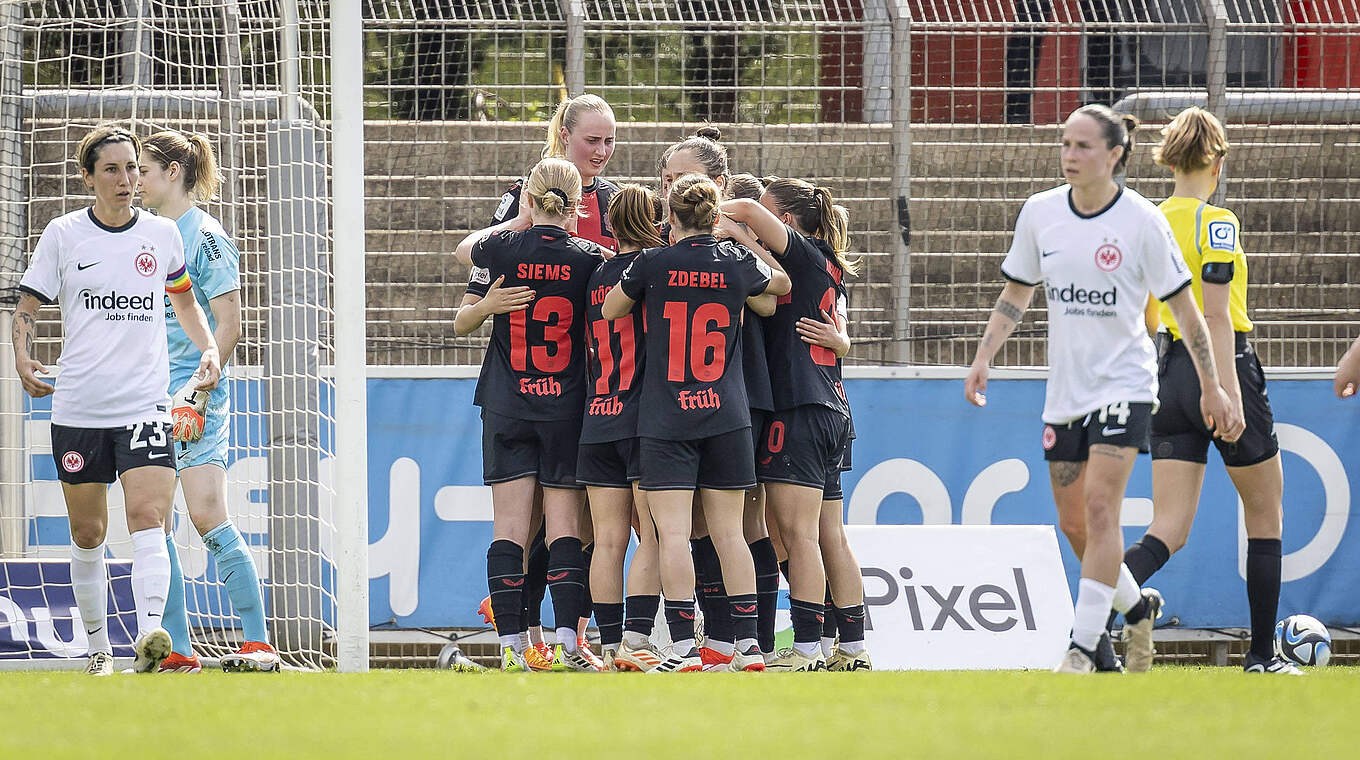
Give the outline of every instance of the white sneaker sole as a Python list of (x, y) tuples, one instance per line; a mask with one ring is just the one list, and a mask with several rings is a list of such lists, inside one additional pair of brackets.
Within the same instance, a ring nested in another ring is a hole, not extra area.
[(162, 628), (156, 628), (138, 638), (134, 645), (135, 656), (132, 670), (136, 673), (146, 673), (155, 671), (163, 660), (167, 658), (172, 650), (172, 641), (169, 633)]
[(231, 654), (221, 658), (220, 663), (224, 672), (232, 673), (253, 672), (279, 672), (281, 668), (281, 660), (277, 655), (261, 656), (255, 652), (251, 654)]

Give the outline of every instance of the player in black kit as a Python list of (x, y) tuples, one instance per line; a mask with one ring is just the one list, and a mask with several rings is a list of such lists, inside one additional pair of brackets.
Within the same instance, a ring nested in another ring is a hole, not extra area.
[(846, 258), (848, 215), (834, 204), (830, 191), (793, 178), (771, 182), (760, 202), (737, 198), (724, 204), (723, 213), (744, 224), (777, 256), (792, 281), (792, 292), (766, 322), (765, 338), (775, 410), (761, 443), (756, 465), (790, 561), (790, 596), (795, 646), (770, 662), (771, 669), (818, 670), (828, 667), (820, 646), (827, 581), (823, 552), (831, 549), (837, 564), (855, 567), (853, 583), (834, 583), (833, 594), (844, 607), (836, 607), (844, 652), (864, 665), (846, 669), (868, 669), (868, 658), (863, 649), (863, 606), (857, 568), (846, 542), (819, 542), (823, 503), (835, 503), (829, 489), (837, 482), (849, 432), (849, 407), (841, 380), (841, 359), (833, 349), (803, 340), (798, 328), (801, 319), (843, 320), (845, 297), (844, 275), (855, 272), (855, 265)]
[(721, 191), (703, 175), (686, 175), (672, 185), (667, 203), (675, 245), (644, 251), (624, 273), (620, 283), (608, 294), (603, 313), (607, 319), (626, 315), (638, 301), (645, 302), (648, 370), (644, 376), (639, 431), (642, 462), (640, 488), (649, 491), (649, 503), (659, 536), (666, 615), (673, 642), (668, 656), (653, 672), (693, 671), (703, 667), (694, 645), (694, 569), (689, 550), (693, 491), (701, 488), (707, 524), (720, 557), (737, 639), (737, 651), (729, 666), (734, 670), (764, 670), (764, 663), (756, 639), (756, 601), (754, 571), (741, 523), (743, 491), (755, 484), (749, 410), (740, 360), (742, 311), (748, 300), (758, 312), (771, 313), (775, 296), (788, 292), (788, 278), (739, 244), (714, 239)]
[[(655, 193), (638, 185), (625, 185), (613, 196), (608, 211), (621, 251), (598, 266), (590, 278), (586, 318), (586, 335), (588, 346), (585, 415), (581, 434), (577, 473), (578, 482), (587, 487), (596, 545), (590, 566), (590, 584), (606, 670), (650, 671), (662, 659), (648, 640), (659, 604), (658, 550), (656, 532), (646, 505), (645, 493), (632, 488), (640, 476), (637, 431), (638, 412), (645, 361), (645, 332), (641, 303), (621, 318), (610, 320), (601, 314), (606, 295), (643, 248), (661, 246), (658, 226), (662, 209)], [(626, 600), (624, 596), (623, 570), (635, 507), (638, 520), (639, 545), (629, 567)]]
[(579, 538), (583, 496), (575, 476), (585, 394), (584, 315), (589, 277), (603, 258), (599, 245), (569, 235), (565, 229), (581, 198), (581, 177), (573, 165), (562, 159), (544, 159), (532, 170), (522, 194), (531, 209), (533, 225), (525, 231), (476, 232), (457, 247), (457, 258), (474, 266), (469, 287), (454, 323), (457, 334), (468, 334), (494, 314), (492, 334), (473, 401), (482, 408), (484, 481), (493, 488), (494, 536), (487, 560), (491, 605), (503, 650), (503, 670), (528, 670), (523, 654), (529, 645), (523, 620), (524, 548), (528, 542), (535, 489), (541, 485), (549, 554), (547, 575), (556, 618), (559, 661), (574, 670), (599, 670), (581, 651), (575, 630), (584, 605), (585, 563)]

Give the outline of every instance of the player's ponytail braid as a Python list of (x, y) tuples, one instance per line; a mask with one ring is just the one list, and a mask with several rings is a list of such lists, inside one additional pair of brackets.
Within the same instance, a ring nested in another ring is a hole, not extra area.
[(799, 230), (810, 236), (825, 241), (832, 250), (838, 264), (844, 272), (854, 275), (858, 273), (858, 262), (847, 257), (849, 247), (848, 210), (834, 203), (834, 198), (828, 189), (797, 179), (779, 179), (770, 183), (766, 190), (773, 198), (778, 209), (793, 216)]
[(556, 158), (544, 158), (533, 168), (525, 185), (523, 192), (533, 199), (535, 206), (546, 215), (556, 217), (566, 217), (575, 212), (580, 201), (582, 193), (581, 179), (578, 171), (574, 165), (564, 159)]

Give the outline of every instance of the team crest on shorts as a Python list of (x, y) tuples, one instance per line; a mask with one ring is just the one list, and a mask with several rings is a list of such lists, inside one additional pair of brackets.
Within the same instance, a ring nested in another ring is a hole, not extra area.
[(73, 451), (68, 451), (62, 456), (61, 461), (63, 469), (69, 473), (74, 473), (83, 469), (84, 465), (84, 460), (80, 453)]
[(145, 277), (151, 277), (156, 273), (157, 267), (157, 261), (154, 255), (145, 249), (135, 258), (135, 265), (138, 273)]
[(1051, 450), (1056, 443), (1057, 438), (1055, 429), (1050, 425), (1045, 425), (1042, 436), (1042, 443), (1044, 450)]
[(1122, 253), (1118, 247), (1112, 244), (1106, 243), (1098, 248), (1095, 253), (1095, 262), (1100, 269), (1106, 272), (1112, 272), (1118, 268), (1122, 262)]

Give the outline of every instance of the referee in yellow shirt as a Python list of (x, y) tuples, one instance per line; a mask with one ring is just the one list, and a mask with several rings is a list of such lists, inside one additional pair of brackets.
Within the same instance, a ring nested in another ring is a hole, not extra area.
[[(1281, 583), (1282, 467), (1262, 367), (1246, 335), (1253, 329), (1246, 307), (1248, 273), (1238, 218), (1230, 211), (1207, 203), (1216, 189), (1228, 146), (1222, 124), (1209, 112), (1193, 106), (1181, 112), (1163, 131), (1164, 143), (1153, 153), (1157, 162), (1172, 169), (1176, 181), (1173, 195), (1159, 206), (1168, 219), (1193, 277), (1192, 290), (1203, 310), (1224, 392), (1242, 411), (1247, 428), (1234, 443), (1226, 443), (1204, 426), (1199, 408), (1200, 388), (1192, 361), (1168, 306), (1160, 305), (1162, 355), (1159, 370), (1159, 407), (1152, 424), (1154, 519), (1145, 536), (1126, 551), (1125, 561), (1140, 586), (1185, 544), (1198, 506), (1210, 442), (1216, 446), (1243, 502), (1248, 543), (1246, 586), (1251, 619), (1251, 646), (1243, 664), (1246, 672), (1299, 675), (1303, 672), (1273, 654), (1273, 635)], [(1152, 652), (1129, 652), (1129, 670), (1145, 669), (1151, 662)], [(1153, 625), (1150, 619), (1137, 625)]]

